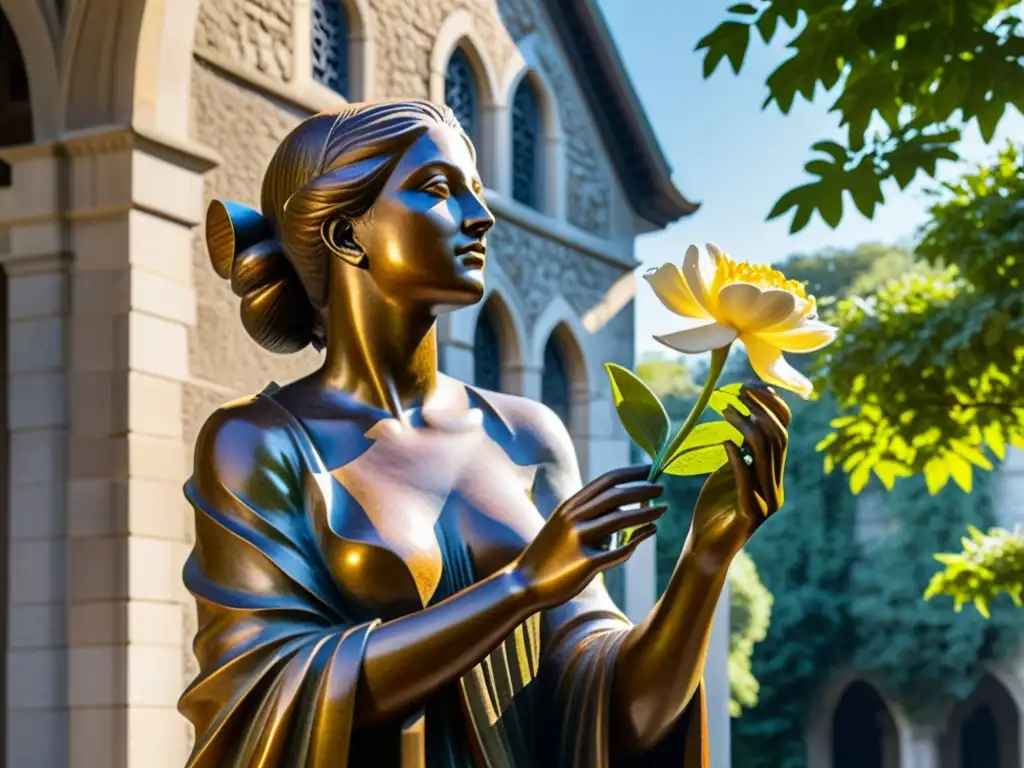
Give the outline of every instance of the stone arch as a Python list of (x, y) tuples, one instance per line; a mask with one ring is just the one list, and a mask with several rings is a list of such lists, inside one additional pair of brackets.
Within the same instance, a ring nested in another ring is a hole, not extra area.
[[(499, 376), (498, 389), (509, 394), (523, 394), (521, 375), (524, 343), (521, 324), (510, 304), (499, 290), (491, 290), (477, 312), (475, 326), (477, 337), (474, 344), (474, 358), (475, 370), (479, 372), (479, 333), (484, 323), (492, 324), (497, 337)], [(474, 377), (474, 382), (482, 387), (487, 385)]]
[(873, 730), (882, 760), (878, 765), (870, 764), (857, 765), (857, 768), (899, 768), (911, 731), (910, 721), (898, 706), (884, 695), (884, 690), (869, 678), (852, 671), (846, 671), (836, 676), (826, 688), (806, 727), (806, 742), (809, 768), (846, 768), (843, 764), (835, 762), (833, 752), (835, 746), (837, 721), (847, 717), (847, 711), (858, 707), (867, 720), (867, 726)]
[(448, 15), (437, 34), (430, 56), (429, 98), (437, 103), (446, 103), (445, 89), (448, 65), (456, 51), (460, 51), (465, 55), (474, 77), (478, 104), (477, 124), (471, 134), (477, 150), (477, 162), (483, 182), (488, 186), (493, 186), (497, 171), (496, 156), (500, 144), (495, 132), (497, 127), (494, 119), (499, 90), (496, 71), (485, 44), (477, 31), (479, 27), (467, 9), (459, 8)]
[[(373, 100), (374, 76), (376, 70), (375, 17), (368, 0), (328, 0), (338, 2), (345, 16), (347, 27), (347, 93), (342, 96), (350, 102)], [(316, 83), (313, 76), (311, 55), (312, 9), (310, 0), (294, 0), (293, 28), (294, 38), (293, 43), (294, 67), (293, 78), (299, 86), (310, 85), (327, 90), (326, 86)], [(332, 99), (338, 95), (331, 91)]]
[(127, 125), (181, 142), (188, 142), (193, 44), (200, 0), (82, 0), (73, 5), (68, 19), (62, 73), (65, 120), (68, 129), (82, 129), (96, 126)]
[[(538, 51), (538, 39), (534, 33), (518, 43), (518, 55), (512, 56), (503, 74), (500, 89), (506, 110), (506, 134), (511, 138), (513, 134), (513, 101), (520, 86), (527, 78), (537, 97), (541, 123), (539, 174), (537, 182), (540, 192), (539, 211), (560, 220), (565, 218), (565, 144), (563, 128), (554, 86), (544, 67)], [(512, 197), (512, 140), (508, 144), (505, 188), (500, 190), (505, 196)]]
[(993, 674), (985, 674), (969, 697), (955, 705), (948, 715), (942, 738), (943, 768), (1018, 768), (1021, 764), (1021, 711), (1010, 690)]
[(469, 11), (464, 8), (459, 8), (451, 13), (445, 20), (437, 34), (430, 56), (430, 99), (439, 103), (444, 103), (444, 83), (447, 66), (452, 54), (458, 49), (462, 49), (473, 67), (477, 82), (481, 104), (485, 107), (493, 107), (498, 97), (499, 90), (496, 70), (487, 52), (487, 48), (477, 32), (478, 27)]
[(576, 444), (581, 466), (587, 466), (586, 446), (585, 442), (589, 431), (591, 396), (591, 383), (595, 378), (587, 341), (590, 337), (582, 325), (576, 313), (563, 296), (558, 295), (550, 303), (535, 323), (531, 340), (529, 366), (540, 373), (541, 379), (540, 396), (543, 401), (545, 356), (551, 353), (550, 343), (556, 344), (563, 356), (568, 380), (569, 413), (566, 425)]
[(0, 11), (6, 19), (18, 44), (28, 81), (31, 134), (27, 141), (43, 142), (55, 139), (62, 129), (59, 69), (58, 61), (59, 39), (59, 25), (54, 8), (48, 3), (44, 4), (22, 0), (0, 0)]

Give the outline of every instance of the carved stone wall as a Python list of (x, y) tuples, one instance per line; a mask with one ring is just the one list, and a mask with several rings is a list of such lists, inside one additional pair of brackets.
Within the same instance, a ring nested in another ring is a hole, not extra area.
[(537, 234), (502, 219), (488, 237), (489, 251), (507, 274), (522, 297), (526, 321), (531, 325), (557, 294), (563, 295), (580, 316), (599, 303), (613, 283), (623, 275), (623, 269), (577, 251), (562, 243)]
[(285, 82), (291, 78), (293, 63), (292, 0), (208, 0), (201, 4), (195, 43), (196, 51), (232, 61), (274, 80)]
[(464, 8), (472, 14), (477, 32), (497, 72), (502, 72), (515, 51), (514, 43), (504, 28), (493, 0), (434, 0), (411, 3), (406, 0), (369, 0), (376, 17), (377, 68), (375, 85), (377, 97), (428, 97), (430, 71), (429, 60), (435, 39), (446, 18), (457, 9)]
[(546, 29), (542, 19), (530, 0), (499, 0), (500, 14), (506, 28), (514, 40), (518, 41), (533, 33), (537, 35), (535, 43), (543, 69), (552, 84), (566, 143), (567, 188), (569, 197), (567, 204), (567, 217), (570, 223), (596, 235), (605, 236), (609, 235), (611, 214), (611, 194), (617, 183), (596, 131), (572, 74), (565, 63), (557, 44)]

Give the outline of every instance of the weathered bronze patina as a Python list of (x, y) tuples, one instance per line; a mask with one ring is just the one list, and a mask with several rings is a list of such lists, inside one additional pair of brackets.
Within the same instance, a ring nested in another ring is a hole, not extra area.
[[(571, 440), (557, 416), (531, 400), (474, 388), (439, 373), (435, 322), (439, 313), (479, 301), (484, 294), (485, 238), (495, 221), (482, 200), (473, 147), (447, 108), (414, 101), (351, 105), (306, 119), (282, 143), (265, 174), (261, 214), (230, 202), (210, 205), (206, 235), (214, 267), (242, 299), (242, 323), (257, 343), (283, 353), (313, 344), (325, 351), (321, 369), (299, 381), (230, 403), (212, 415), (201, 432), (186, 493), (196, 512), (196, 543), (183, 576), (198, 605), (199, 629), (194, 647), (202, 672), (181, 698), (180, 709), (196, 728), (193, 768), (398, 766), (403, 748), (425, 732), (425, 763), (432, 768), (502, 767), (707, 766), (702, 673), (714, 613), (730, 559), (781, 501), (788, 412), (772, 392), (757, 389), (743, 395), (752, 415), (730, 414), (756, 461), (749, 469), (734, 450), (731, 464), (711, 476), (698, 502), (693, 526), (665, 595), (641, 625), (632, 626), (612, 603), (598, 574), (626, 560), (651, 533), (665, 506), (649, 505), (662, 491), (645, 482), (647, 467), (616, 470), (582, 487)], [(639, 525), (629, 544), (610, 552), (600, 546), (610, 534)]]

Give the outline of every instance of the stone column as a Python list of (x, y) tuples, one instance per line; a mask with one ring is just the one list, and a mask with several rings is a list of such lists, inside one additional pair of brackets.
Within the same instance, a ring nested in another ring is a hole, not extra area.
[(939, 733), (934, 729), (917, 726), (909, 723), (898, 725), (899, 757), (885, 755), (886, 768), (941, 768), (940, 741)]
[(64, 149), (69, 156), (69, 216), (74, 254), (71, 349), (68, 624), (69, 646), (70, 751), (72, 768), (179, 768), (186, 760), (190, 734), (176, 710), (190, 652), (189, 603), (181, 582), (181, 569), (188, 551), (189, 514), (180, 487), (189, 473), (188, 449), (183, 439), (182, 392), (188, 377), (188, 327), (194, 323), (195, 299), (192, 278), (192, 229), (202, 218), (202, 172), (215, 162), (201, 150), (118, 127), (65, 138)]
[(731, 768), (731, 717), (729, 709), (730, 693), (729, 670), (730, 622), (730, 591), (728, 582), (723, 590), (714, 621), (705, 668), (705, 686), (707, 699), (708, 733), (711, 756), (711, 768)]
[(6, 253), (0, 255), (8, 286), (7, 319), (7, 398), (10, 486), (3, 491), (8, 494), (8, 615), (6, 765), (10, 768), (64, 767), (68, 761), (66, 578), (67, 379), (66, 337), (68, 306), (68, 262), (58, 196), (62, 166), (52, 147), (28, 146), (3, 149), (3, 159), (13, 166), (13, 184), (0, 199), (0, 220), (8, 233)]

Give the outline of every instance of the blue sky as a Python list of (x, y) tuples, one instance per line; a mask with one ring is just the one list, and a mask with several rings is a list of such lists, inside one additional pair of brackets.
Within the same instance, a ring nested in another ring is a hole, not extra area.
[[(739, 77), (724, 63), (709, 80), (702, 79), (702, 57), (693, 51), (697, 41), (726, 16), (725, 9), (736, 0), (599, 0), (630, 76), (672, 168), (677, 186), (691, 199), (703, 203), (697, 214), (661, 232), (640, 238), (636, 255), (647, 267), (680, 258), (689, 243), (715, 242), (739, 260), (772, 261), (791, 253), (849, 246), (868, 241), (897, 242), (910, 237), (924, 220), (926, 180), (920, 178), (906, 190), (886, 189), (886, 202), (870, 222), (854, 210), (846, 210), (840, 228), (832, 230), (815, 216), (810, 226), (795, 236), (789, 234), (789, 218), (766, 222), (766, 215), (780, 194), (805, 180), (803, 169), (814, 141), (842, 137), (835, 116), (827, 114), (832, 99), (822, 93), (813, 105), (799, 99), (789, 115), (783, 116), (775, 106), (761, 112), (767, 74), (786, 57), (785, 34), (768, 48), (757, 39), (748, 52), (748, 61)], [(672, 318), (641, 283), (637, 297), (637, 354), (663, 349), (650, 336), (672, 327)], [(973, 128), (960, 149), (969, 160), (984, 160), (1008, 137), (1024, 141), (1024, 118), (1015, 113), (1004, 118), (994, 144), (987, 147)], [(944, 176), (957, 175), (955, 164), (939, 165)]]

